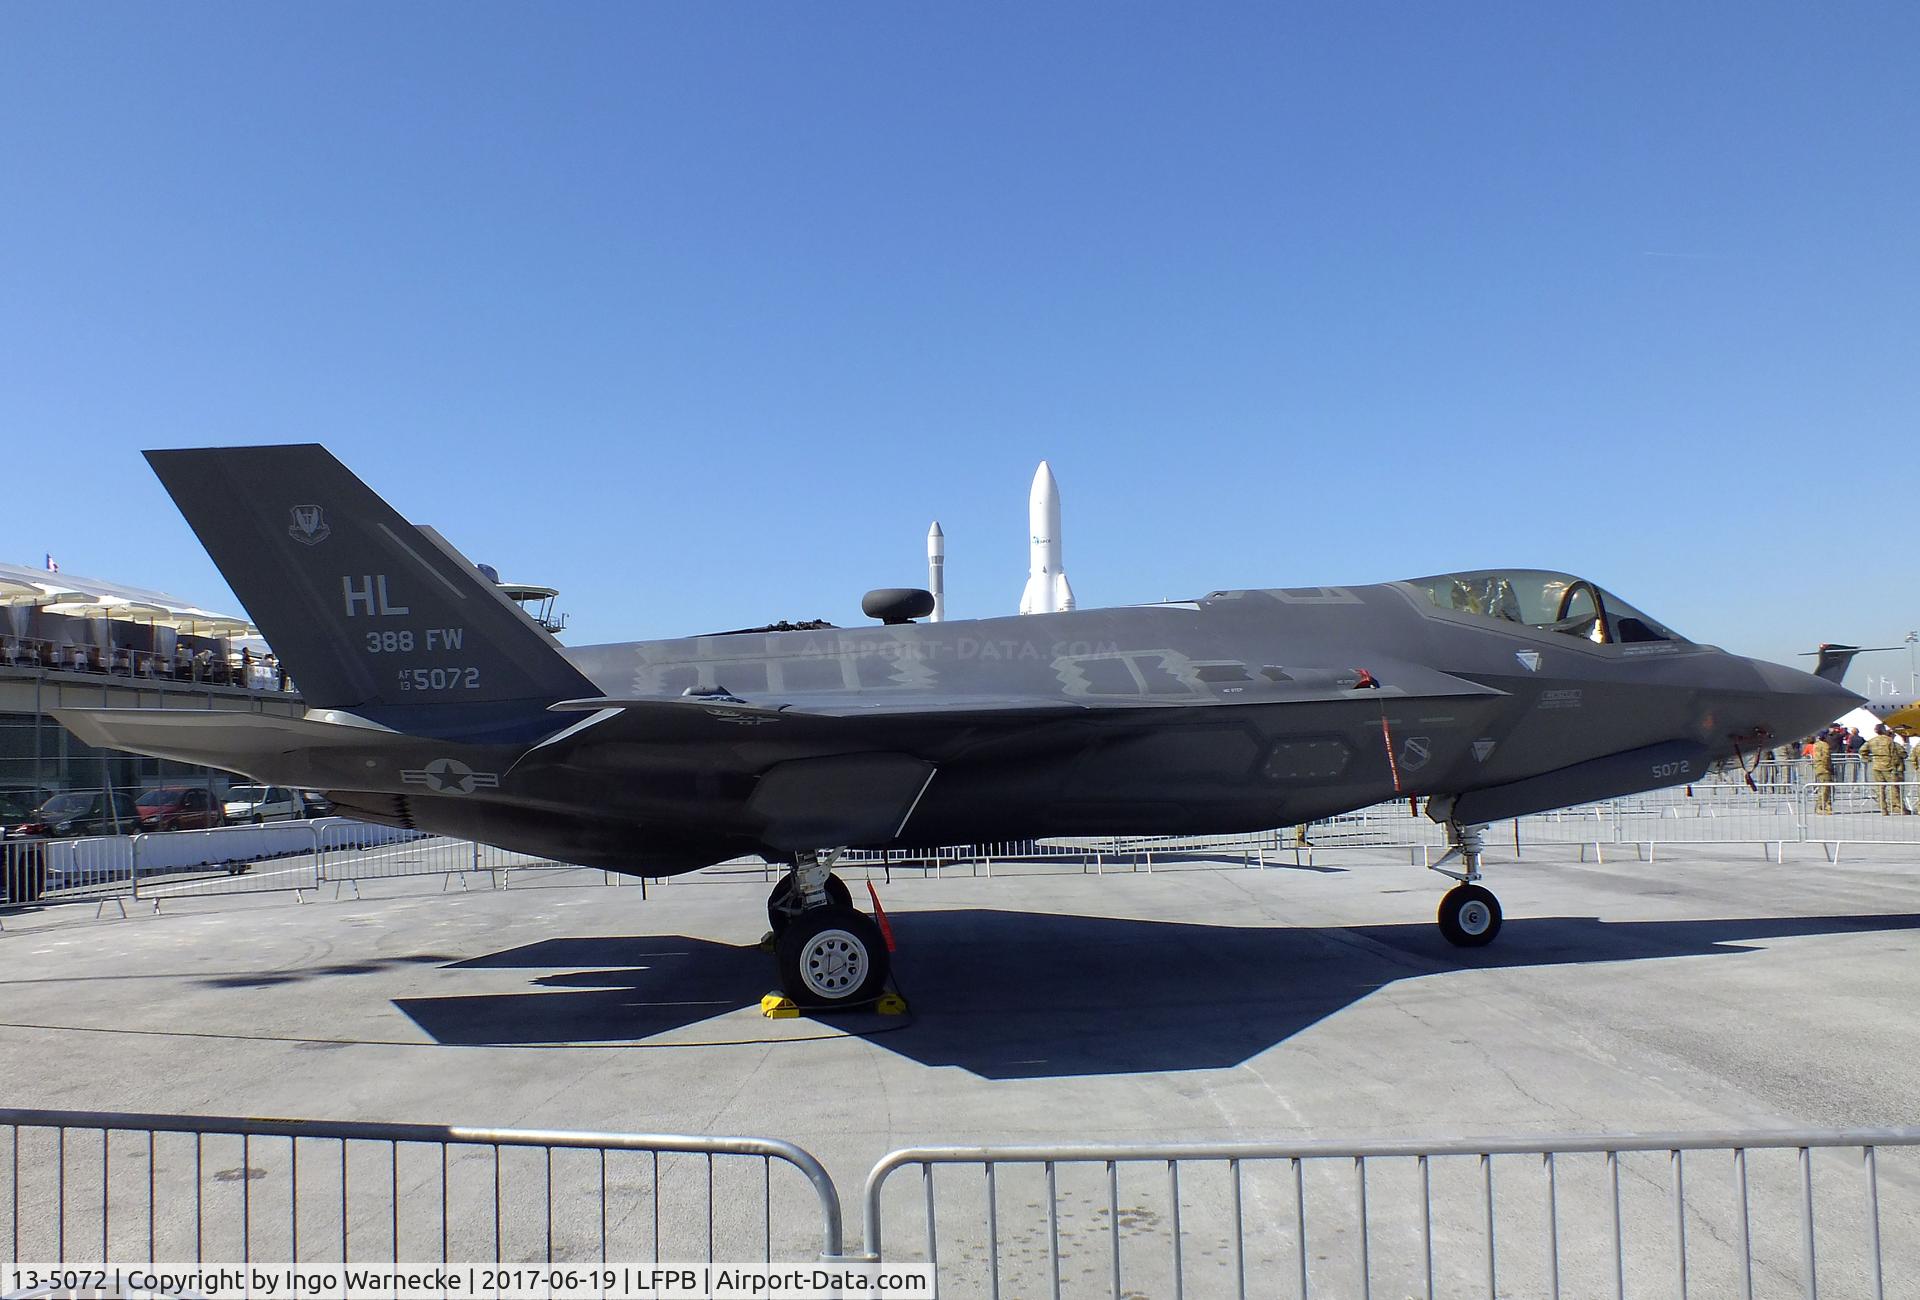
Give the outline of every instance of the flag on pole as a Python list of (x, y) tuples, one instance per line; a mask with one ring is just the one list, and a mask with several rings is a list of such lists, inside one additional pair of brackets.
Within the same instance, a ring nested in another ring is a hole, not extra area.
[(45, 566), (47, 571), (52, 572), (58, 572), (59, 568), (57, 561), (48, 552), (45, 556)]

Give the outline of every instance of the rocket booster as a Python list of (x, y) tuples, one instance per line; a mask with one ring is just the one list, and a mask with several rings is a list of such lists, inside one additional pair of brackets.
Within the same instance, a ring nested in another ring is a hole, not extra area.
[(938, 521), (933, 521), (927, 536), (927, 551), (929, 570), (928, 589), (933, 598), (934, 603), (930, 621), (939, 622), (944, 620), (944, 570), (945, 548), (944, 534)]
[(1024, 614), (1065, 612), (1074, 609), (1075, 601), (1063, 567), (1059, 488), (1048, 463), (1043, 460), (1038, 466), (1031, 486), (1029, 503), (1030, 563), (1029, 577), (1020, 602), (1019, 613)]

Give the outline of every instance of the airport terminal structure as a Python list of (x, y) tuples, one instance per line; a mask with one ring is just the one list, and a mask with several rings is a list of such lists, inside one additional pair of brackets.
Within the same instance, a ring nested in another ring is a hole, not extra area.
[(296, 688), (245, 618), (199, 608), (160, 592), (47, 570), (0, 563), (0, 792), (33, 801), (59, 791), (111, 789), (131, 791), (163, 782), (188, 783), (226, 778), (201, 766), (91, 747), (58, 725), (51, 711), (63, 707), (221, 709), (298, 717), (304, 709)]

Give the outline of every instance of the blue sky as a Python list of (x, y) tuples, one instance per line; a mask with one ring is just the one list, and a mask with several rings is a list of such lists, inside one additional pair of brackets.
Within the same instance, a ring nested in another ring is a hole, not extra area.
[(1910, 5), (1102, 5), (0, 6), (0, 556), (163, 589), (217, 607), (234, 602), (137, 454), (142, 447), (323, 440), (403, 511), (509, 574), (560, 586), (578, 644), (820, 615), (853, 624), (866, 587), (920, 582), (927, 521), (944, 522), (953, 616), (1013, 613), (1025, 576), (1025, 497), (1034, 463), (1050, 458), (1064, 490), (1066, 566), (1083, 604), (1117, 604), (1235, 586), (1359, 583), (1469, 566), (1550, 566), (1586, 574), (1695, 638), (1782, 660), (1820, 640), (1896, 641), (1919, 622), (1920, 532), (1904, 520), (1920, 400), (1920, 10)]

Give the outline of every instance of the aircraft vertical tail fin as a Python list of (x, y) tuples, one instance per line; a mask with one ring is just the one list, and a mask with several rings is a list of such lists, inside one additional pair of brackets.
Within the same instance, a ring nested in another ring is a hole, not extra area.
[(553, 729), (547, 705), (594, 689), (542, 630), (437, 533), (411, 525), (322, 446), (308, 445), (149, 451), (146, 458), (311, 707), (347, 710), (401, 731), (453, 739), (512, 741)]
[(1818, 648), (1814, 675), (1835, 684), (1840, 684), (1854, 657), (1862, 651), (1860, 647), (1824, 643)]
[(1904, 648), (1899, 646), (1865, 647), (1824, 643), (1816, 651), (1803, 653), (1817, 656), (1813, 674), (1837, 685), (1841, 682), (1855, 656), (1864, 653), (1873, 653)]

